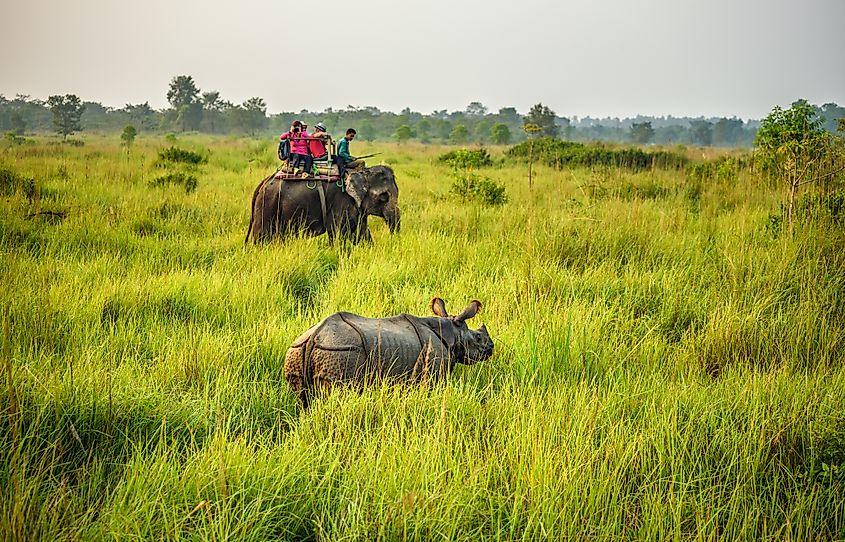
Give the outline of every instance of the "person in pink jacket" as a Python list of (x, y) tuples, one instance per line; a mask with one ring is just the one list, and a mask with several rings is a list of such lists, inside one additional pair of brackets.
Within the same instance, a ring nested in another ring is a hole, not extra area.
[(294, 173), (298, 173), (298, 168), (305, 168), (309, 161), (308, 139), (310, 136), (306, 131), (307, 125), (296, 119), (291, 125), (290, 130), (284, 133), (279, 136), (279, 140), (290, 139), (290, 164), (294, 169)]

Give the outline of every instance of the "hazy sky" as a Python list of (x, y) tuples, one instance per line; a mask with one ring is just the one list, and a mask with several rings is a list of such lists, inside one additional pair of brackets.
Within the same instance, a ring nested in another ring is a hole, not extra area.
[(0, 92), (9, 98), (21, 93), (37, 98), (69, 93), (114, 107), (148, 101), (153, 108), (167, 107), (166, 90), (174, 75), (191, 75), (202, 91), (219, 90), (223, 98), (238, 104), (253, 96), (263, 97), (270, 113), (370, 105), (397, 112), (406, 107), (426, 114), (438, 109), (463, 110), (471, 101), (480, 101), (492, 111), (511, 106), (523, 113), (540, 101), (560, 115), (596, 117), (646, 115), (763, 117), (776, 105), (786, 106), (799, 97), (814, 103), (845, 102), (845, 0), (509, 0), (394, 1), (384, 0), (239, 0), (149, 0), (131, 3), (120, 0), (0, 0)]

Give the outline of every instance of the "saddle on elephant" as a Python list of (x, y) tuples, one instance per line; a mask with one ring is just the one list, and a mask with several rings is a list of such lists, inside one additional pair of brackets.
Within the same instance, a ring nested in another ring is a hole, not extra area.
[(340, 172), (337, 164), (315, 162), (310, 172), (305, 172), (300, 168), (296, 168), (286, 162), (281, 165), (274, 177), (279, 180), (288, 180), (292, 181), (299, 180), (306, 180), (311, 181), (315, 180), (330, 181), (335, 182), (340, 180)]

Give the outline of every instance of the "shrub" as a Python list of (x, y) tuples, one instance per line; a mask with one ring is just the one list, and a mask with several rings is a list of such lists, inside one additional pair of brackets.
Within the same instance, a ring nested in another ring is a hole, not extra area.
[(455, 168), (460, 168), (464, 169), (491, 166), (494, 162), (485, 148), (478, 149), (458, 149), (441, 155), (438, 160), (448, 164)]
[(714, 180), (725, 182), (735, 181), (739, 172), (750, 167), (750, 159), (746, 157), (720, 157), (719, 159), (693, 164), (687, 167), (686, 174), (689, 179), (700, 182)]
[(20, 136), (10, 131), (5, 134), (5, 141), (11, 145), (21, 145), (27, 143), (33, 143), (33, 141)]
[(461, 173), (457, 172), (453, 175), (455, 179), (451, 188), (451, 192), (463, 201), (477, 201), (483, 204), (492, 206), (501, 205), (507, 202), (508, 198), (505, 192), (505, 187), (486, 177), (471, 173)]
[(615, 148), (597, 144), (591, 145), (545, 137), (527, 141), (514, 146), (506, 151), (506, 157), (518, 160), (526, 160), (533, 154), (535, 160), (555, 168), (567, 166), (609, 166), (630, 169), (634, 171), (653, 168), (680, 169), (687, 165), (688, 159), (680, 154), (664, 151), (647, 152), (637, 148)]
[(172, 146), (159, 152), (159, 160), (162, 162), (179, 163), (193, 165), (199, 165), (207, 162), (207, 157), (195, 152)]
[(148, 183), (152, 187), (162, 187), (170, 185), (180, 185), (184, 187), (186, 193), (191, 193), (195, 191), (198, 185), (198, 179), (193, 175), (181, 172), (173, 172), (158, 177)]
[[(809, 192), (796, 199), (793, 211), (794, 218), (802, 222), (813, 222), (835, 227), (842, 227), (845, 223), (845, 190), (836, 190), (828, 192)], [(780, 233), (788, 219), (788, 208), (787, 204), (781, 204), (778, 211), (769, 213), (768, 220), (766, 227), (769, 232), (776, 236)]]
[(38, 191), (34, 179), (25, 177), (19, 174), (11, 168), (0, 164), (0, 194), (7, 196), (11, 196), (20, 191), (31, 201), (38, 195)]

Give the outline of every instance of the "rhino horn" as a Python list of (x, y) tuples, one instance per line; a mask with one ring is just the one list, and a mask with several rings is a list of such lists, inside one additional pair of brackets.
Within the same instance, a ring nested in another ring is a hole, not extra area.
[(455, 321), (464, 321), (472, 318), (482, 309), (482, 304), (477, 300), (473, 300), (461, 314), (455, 317)]
[(446, 318), (448, 315), (445, 307), (445, 303), (440, 297), (436, 297), (432, 299), (430, 304), (430, 308), (433, 313), (438, 316)]

